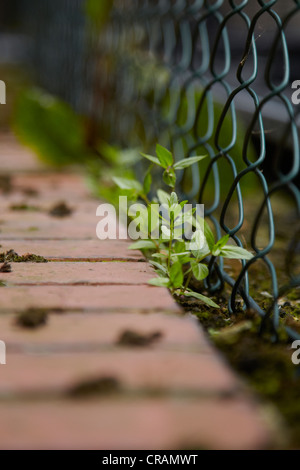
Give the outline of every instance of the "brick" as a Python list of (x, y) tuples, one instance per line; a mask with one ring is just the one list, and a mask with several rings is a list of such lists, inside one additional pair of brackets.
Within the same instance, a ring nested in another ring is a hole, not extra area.
[(189, 316), (179, 317), (169, 314), (158, 313), (145, 315), (135, 314), (125, 314), (115, 312), (107, 314), (82, 314), (70, 313), (63, 315), (50, 315), (46, 327), (33, 331), (20, 328), (15, 325), (15, 316), (10, 315), (0, 316), (0, 336), (11, 352), (31, 349), (37, 351), (44, 349), (55, 351), (63, 350), (67, 352), (75, 350), (88, 351), (92, 348), (101, 347), (113, 347), (124, 332), (130, 330), (145, 336), (158, 331), (162, 336), (160, 340), (153, 344), (152, 348), (169, 348), (195, 350), (205, 353), (211, 352), (211, 347), (202, 329), (196, 319)]
[(11, 173), (23, 171), (36, 171), (37, 169), (41, 170), (44, 168), (38, 161), (34, 153), (29, 150), (25, 148), (20, 146), (16, 139), (13, 135), (6, 135), (1, 132), (0, 139), (0, 172)]
[[(84, 238), (97, 240), (96, 228), (100, 220), (96, 215), (96, 211), (99, 203), (95, 202), (89, 205), (89, 210), (83, 211), (76, 211), (70, 216), (62, 219), (53, 217), (45, 213), (37, 212), (20, 212), (12, 211), (1, 214), (1, 239), (67, 239), (82, 239)], [(107, 237), (112, 238), (128, 237), (126, 228), (116, 224), (116, 217), (112, 210), (108, 220), (108, 224)]]
[(126, 241), (116, 240), (108, 240), (102, 241), (94, 239), (95, 240), (53, 240), (49, 241), (45, 240), (33, 240), (29, 241), (15, 240), (11, 241), (5, 240), (1, 240), (1, 251), (6, 251), (13, 249), (20, 254), (33, 253), (44, 257), (51, 260), (57, 260), (61, 259), (68, 260), (130, 260), (144, 260), (144, 256), (139, 251), (127, 249), (130, 245)]
[(61, 198), (65, 199), (69, 204), (73, 204), (73, 198), (78, 203), (79, 199), (86, 198), (90, 199), (90, 195), (86, 186), (83, 181), (81, 175), (72, 173), (59, 172), (27, 174), (18, 174), (13, 177), (13, 185), (16, 191), (23, 193), (24, 188), (30, 188), (36, 190), (39, 194), (37, 198), (34, 198), (38, 203), (41, 198), (50, 201), (57, 200)]
[(216, 355), (181, 351), (164, 351), (160, 350), (117, 348), (112, 351), (103, 351), (87, 353), (56, 353), (51, 354), (45, 349), (41, 353), (24, 352), (20, 354), (11, 354), (7, 347), (7, 365), (2, 367), (0, 371), (0, 396), (10, 394), (63, 392), (72, 387), (87, 381), (109, 376), (118, 380), (126, 390), (157, 390), (181, 393), (186, 392), (213, 394), (234, 393), (239, 387), (239, 383), (231, 372)]
[(243, 399), (191, 399), (187, 400), (177, 399), (144, 399), (135, 397), (134, 399), (104, 399), (100, 401), (86, 401), (72, 402), (63, 400), (51, 402), (16, 402), (0, 404), (1, 425), (0, 430), (0, 449), (15, 450), (19, 449), (48, 450), (82, 449), (91, 450), (176, 450), (180, 449), (243, 450), (268, 449), (273, 437), (258, 408), (255, 404)]
[(168, 310), (176, 312), (181, 311), (169, 292), (166, 289), (149, 286), (39, 286), (35, 287), (8, 287), (1, 289), (1, 299), (0, 312), (9, 310), (18, 311), (31, 307), (37, 307), (57, 309), (88, 311), (92, 309), (100, 312), (107, 310), (116, 310), (121, 309), (125, 311), (132, 311), (132, 309), (140, 309), (144, 311), (159, 310)]
[(6, 282), (10, 285), (26, 285), (73, 284), (118, 285), (122, 284), (127, 285), (136, 285), (145, 284), (156, 275), (153, 269), (147, 263), (125, 262), (99, 262), (95, 263), (87, 262), (73, 263), (67, 262), (52, 262), (43, 264), (31, 263), (17, 263), (13, 264), (13, 272), (8, 274), (0, 273), (0, 281)]

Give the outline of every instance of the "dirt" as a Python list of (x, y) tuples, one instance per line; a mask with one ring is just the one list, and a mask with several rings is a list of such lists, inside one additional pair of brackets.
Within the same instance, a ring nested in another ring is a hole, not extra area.
[(9, 194), (13, 189), (12, 179), (11, 176), (7, 175), (0, 175), (0, 193), (7, 194)]
[(154, 343), (160, 340), (163, 336), (161, 332), (155, 332), (147, 334), (143, 334), (129, 330), (125, 330), (120, 336), (116, 344), (120, 346), (141, 347), (145, 347), (150, 346)]
[(12, 271), (11, 263), (10, 265), (8, 262), (3, 262), (5, 263), (1, 266), (0, 267), (0, 273), (11, 273)]
[(17, 317), (15, 322), (17, 326), (24, 328), (31, 329), (37, 329), (41, 327), (46, 325), (48, 320), (48, 313), (47, 311), (43, 309), (30, 308), (20, 313)]
[(102, 395), (105, 396), (117, 393), (121, 390), (121, 385), (118, 379), (111, 377), (101, 377), (98, 379), (94, 379), (79, 383), (71, 387), (67, 394), (69, 397), (77, 399)]
[(57, 204), (50, 209), (49, 214), (50, 215), (54, 217), (62, 218), (71, 216), (73, 212), (73, 209), (68, 206), (65, 202), (62, 202)]
[[(244, 311), (241, 307), (234, 315), (230, 315), (227, 306), (227, 300), (226, 295), (213, 297), (214, 301), (220, 304), (220, 309), (213, 309), (209, 308), (199, 301), (191, 299), (177, 298), (178, 302), (183, 306), (185, 310), (194, 314), (205, 329), (211, 340), (227, 359), (230, 364), (245, 380), (255, 392), (259, 394), (263, 401), (276, 407), (283, 419), (286, 447), (290, 449), (300, 448), (300, 366), (292, 363), (292, 354), (296, 351), (290, 347), (291, 343), (284, 327), (289, 326), (300, 333), (300, 293), (299, 288), (293, 288), (284, 298), (280, 299), (280, 325), (277, 341), (274, 343), (274, 334), (271, 321), (267, 322), (262, 329), (262, 318), (253, 310)], [(261, 295), (260, 307), (266, 308), (270, 305), (271, 300)]]

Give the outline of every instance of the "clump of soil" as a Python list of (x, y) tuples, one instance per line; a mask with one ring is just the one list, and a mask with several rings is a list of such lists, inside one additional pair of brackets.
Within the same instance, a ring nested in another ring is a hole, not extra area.
[(48, 314), (46, 310), (42, 309), (29, 308), (29, 309), (19, 314), (16, 320), (16, 324), (21, 327), (23, 328), (32, 329), (36, 329), (46, 325), (48, 320)]
[(46, 258), (33, 254), (28, 253), (24, 255), (21, 256), (13, 250), (9, 250), (9, 251), (1, 253), (0, 254), (0, 262), (4, 263), (5, 262), (24, 263), (28, 262), (37, 263), (47, 263), (48, 261)]
[(104, 396), (109, 395), (120, 392), (121, 388), (121, 384), (120, 384), (119, 380), (113, 377), (100, 377), (102, 378), (82, 382), (72, 387), (67, 393), (69, 397), (76, 398), (83, 398), (97, 396)]
[(57, 204), (50, 209), (49, 214), (51, 216), (60, 218), (67, 217), (71, 216), (73, 212), (73, 209), (68, 206), (65, 202), (62, 202)]
[(11, 273), (12, 271), (11, 263), (10, 265), (8, 262), (4, 262), (4, 263), (0, 268), (0, 273)]
[(30, 188), (25, 188), (27, 187), (21, 189), (21, 190), (24, 195), (28, 197), (36, 197), (40, 194), (39, 193), (37, 190)]
[(149, 346), (161, 339), (163, 335), (162, 334), (161, 332), (155, 332), (147, 334), (141, 334), (137, 332), (129, 330), (125, 330), (120, 336), (116, 343), (117, 345), (122, 346), (145, 347)]
[(9, 194), (13, 189), (12, 179), (11, 176), (7, 175), (0, 175), (0, 192), (2, 192), (4, 194)]

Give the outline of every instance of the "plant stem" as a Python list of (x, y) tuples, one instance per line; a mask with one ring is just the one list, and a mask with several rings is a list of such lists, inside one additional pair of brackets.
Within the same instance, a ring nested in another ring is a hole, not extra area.
[(191, 270), (189, 274), (186, 282), (183, 288), (182, 293), (186, 292), (187, 289), (189, 285), (193, 275), (193, 271)]
[(170, 270), (171, 264), (171, 255), (172, 245), (174, 233), (174, 223), (175, 222), (171, 221), (170, 226), (170, 239), (169, 243), (168, 258), (168, 271)]

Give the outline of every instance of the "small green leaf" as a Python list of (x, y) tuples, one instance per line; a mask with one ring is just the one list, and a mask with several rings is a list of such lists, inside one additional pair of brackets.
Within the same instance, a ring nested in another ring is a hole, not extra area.
[(184, 294), (184, 296), (189, 297), (193, 297), (199, 300), (212, 307), (216, 308), (220, 308), (218, 305), (209, 298), (201, 294), (194, 292), (190, 291), (186, 291)]
[(154, 278), (148, 281), (148, 284), (159, 287), (169, 287), (170, 285), (170, 280), (167, 278), (162, 277), (160, 278)]
[(195, 262), (193, 263), (192, 264), (192, 270), (195, 277), (198, 281), (201, 281), (207, 278), (209, 274), (209, 270), (207, 266), (203, 264)]
[(160, 204), (165, 204), (167, 206), (169, 205), (170, 197), (170, 195), (166, 192), (160, 189), (157, 192), (157, 194)]
[(213, 256), (219, 256), (222, 249), (228, 243), (230, 236), (227, 234), (218, 241), (215, 245), (212, 251)]
[(165, 253), (154, 253), (152, 256), (153, 258), (161, 260), (169, 258), (167, 257), (169, 256)]
[(225, 258), (232, 259), (242, 259), (249, 260), (253, 258), (253, 255), (248, 251), (243, 248), (236, 246), (226, 246), (221, 250), (220, 255), (221, 256)]
[(159, 144), (157, 144), (156, 149), (157, 156), (162, 167), (166, 169), (172, 166), (174, 161), (172, 153), (167, 149)]
[(185, 241), (181, 240), (183, 241), (177, 241), (174, 245), (174, 252), (178, 254), (181, 254), (186, 251), (186, 245)]
[(190, 245), (189, 243), (189, 248), (192, 252), (195, 257), (199, 260), (203, 259), (210, 254), (210, 250), (207, 243), (204, 233), (200, 230), (197, 230), (194, 234), (192, 238)]
[(121, 189), (126, 190), (134, 190), (139, 193), (141, 193), (143, 192), (143, 188), (141, 184), (137, 181), (133, 179), (123, 178), (117, 177), (113, 177), (113, 180), (117, 186)]
[(163, 179), (166, 185), (171, 186), (169, 187), (174, 188), (176, 184), (176, 176), (175, 172), (173, 168), (170, 168), (166, 170), (163, 175)]
[(176, 288), (178, 288), (182, 286), (184, 278), (183, 272), (181, 263), (178, 262), (173, 264), (170, 270), (170, 274), (169, 272), (171, 282), (173, 287)]
[(204, 232), (206, 239), (208, 245), (210, 250), (213, 250), (215, 243), (215, 238), (213, 233), (210, 227), (206, 221), (204, 219)]
[(171, 255), (171, 259), (175, 261), (180, 263), (182, 265), (189, 263), (195, 259), (190, 257), (190, 253), (186, 252), (187, 253), (175, 253)]
[(176, 193), (174, 192), (171, 193), (170, 202), (170, 206), (174, 205), (178, 205), (178, 197)]
[(149, 263), (159, 270), (163, 272), (165, 274), (169, 273), (168, 272), (167, 268), (161, 264), (157, 262), (153, 261), (149, 261)]
[(162, 166), (158, 158), (157, 157), (142, 153), (141, 154), (142, 156), (150, 161), (155, 164), (161, 167), (162, 167)]
[(182, 201), (180, 204), (180, 205), (183, 210), (184, 206), (188, 203), (188, 200), (184, 200), (186, 201)]
[(157, 248), (153, 242), (153, 241), (144, 240), (140, 240), (130, 245), (129, 249), (132, 250), (140, 250), (147, 249), (149, 250)]
[(175, 164), (174, 167), (175, 170), (181, 170), (187, 168), (196, 163), (206, 158), (208, 156), (204, 155), (206, 156), (199, 156), (187, 158), (180, 161)]

